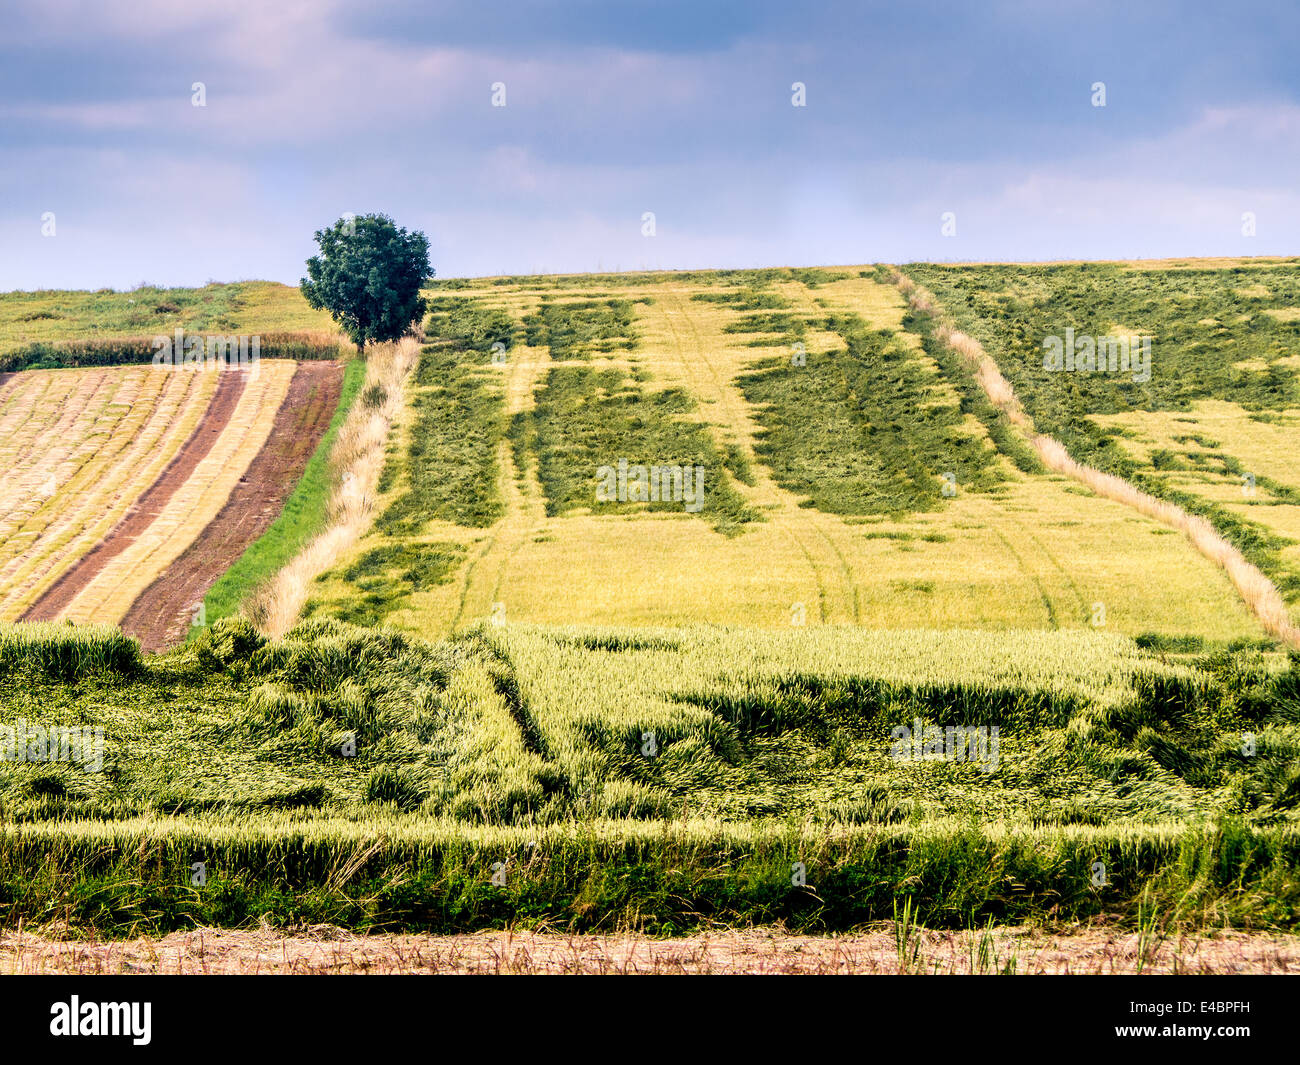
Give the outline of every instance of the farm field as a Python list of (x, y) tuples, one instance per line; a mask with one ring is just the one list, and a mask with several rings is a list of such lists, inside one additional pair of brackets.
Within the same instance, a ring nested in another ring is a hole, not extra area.
[[(985, 344), (1039, 430), (1059, 439), (1076, 459), (1125, 478), (1146, 491), (1208, 518), (1247, 558), (1271, 578), (1294, 612), (1300, 600), (1300, 578), (1293, 538), (1300, 472), (1295, 443), (1300, 407), (1300, 276), (1295, 260), (1266, 260), (1199, 269), (1185, 265), (1073, 264), (1030, 268), (916, 266), (904, 270), (932, 291), (961, 327)], [(1126, 372), (1053, 372), (1044, 369), (1043, 339), (1063, 336), (1067, 327), (1081, 337), (1137, 335), (1151, 337), (1150, 380), (1138, 381)]]
[[(261, 360), (253, 369), (221, 372), (163, 372), (152, 366), (23, 371), (0, 387), (0, 414), (5, 420), (4, 449), (13, 475), (5, 491), (4, 566), (0, 584), (0, 611), (10, 620), (120, 624), (153, 651), (183, 638), (206, 589), (274, 519), (338, 404), (341, 368), (337, 363)], [(166, 586), (165, 595), (144, 595), (160, 579)], [(196, 554), (211, 557), (206, 565), (191, 563)], [(164, 639), (158, 626), (171, 626), (171, 641)]]
[[(823, 932), (891, 918), (904, 897), (930, 927), (1115, 915), (1190, 928), (1292, 928), (1297, 908), (1297, 677), (1293, 664), (1258, 654), (1175, 665), (1112, 633), (875, 632), (830, 626), (801, 632), (592, 630), (485, 626), (440, 643), (328, 621), (309, 621), (279, 641), (265, 641), (244, 620), (223, 619), (181, 650), (147, 660), (121, 635), (18, 626), (1, 634), (5, 720), (102, 728), (101, 773), (71, 763), (7, 762), (0, 780), (0, 903), (7, 927), (56, 912), (64, 925), (109, 935), (158, 934), (195, 924), (326, 923), (362, 930), (426, 928), (455, 931), (537, 920), (579, 931), (630, 928), (661, 934), (715, 924), (774, 923)], [(1001, 729), (1001, 740), (964, 760), (942, 757), (944, 733), (975, 720)], [(194, 861), (206, 870), (201, 891), (188, 878)], [(919, 730), (899, 748), (898, 727)]]
[[(488, 279), (446, 292), (432, 328), (466, 332), (425, 353), (413, 415), (427, 409), (428, 420), (405, 425), (403, 447), (420, 451), (418, 461), (396, 461), (386, 477), (392, 518), (381, 517), (355, 564), (325, 576), (310, 608), (360, 622), (380, 620), (434, 637), (487, 617), (548, 624), (854, 624), (872, 627), (1087, 628), (1101, 615), (1114, 631), (1231, 641), (1258, 631), (1227, 579), (1172, 531), (1040, 468), (1021, 470), (1003, 453), (904, 323), (904, 298), (871, 268), (555, 279), (553, 291), (539, 291), (538, 279)], [(692, 455), (710, 477), (698, 515), (656, 504), (596, 504), (591, 479), (598, 466), (625, 458), (676, 463)], [(595, 333), (610, 302), (629, 308), (635, 339), (569, 340), (557, 351), (531, 321), (541, 306), (575, 306)], [(440, 562), (418, 580), (394, 583), (380, 562), (417, 538)], [(439, 476), (454, 467), (462, 481), (446, 483), (456, 506), (428, 496), (424, 522), (412, 516), (423, 464)], [(844, 356), (845, 330), (866, 329), (863, 346), (891, 351), (892, 362), (854, 380), (871, 355)], [(617, 430), (608, 416), (633, 404), (637, 414)], [(503, 336), (512, 346), (495, 364), (489, 346)], [(880, 458), (880, 447), (902, 468), (896, 480)], [(593, 421), (576, 432), (575, 417), (593, 410)], [(944, 475), (952, 472), (954, 495), (944, 496)], [(789, 365), (797, 342), (807, 363)], [(661, 409), (652, 432), (643, 415)]]
[[(96, 502), (57, 492), (51, 514), (74, 532), (42, 587), (17, 588), (0, 634), (0, 725), (101, 729), (92, 773), (75, 760), (0, 760), (0, 927), (52, 923), (70, 935), (159, 936), (198, 926), (457, 932), (519, 926), (663, 936), (758, 924), (817, 934), (900, 920), (953, 931), (1005, 924), (1113, 921), (1124, 931), (1294, 930), (1300, 909), (1300, 654), (1271, 632), (1222, 564), (1176, 528), (1043, 463), (1034, 432), (1057, 439), (1070, 455), (1205, 518), (1296, 606), (1295, 308), (1296, 263), (1243, 261), (1210, 265), (903, 266), (937, 305), (922, 313), (888, 268), (875, 266), (451, 280), (433, 286), (419, 357), (369, 349), (368, 363), (264, 361), (260, 393), (245, 387), (217, 439), (119, 548), (108, 531), (135, 513), (218, 395), (209, 375), (149, 374), (145, 367), (21, 370), (0, 390), (0, 449), (70, 448), (68, 462), (107, 462), (144, 432), (111, 400), (119, 381), (160, 388), (170, 404), (151, 470)], [(1065, 330), (1155, 332), (1150, 381), (1044, 373), (1042, 340)], [(940, 313), (981, 344), (1013, 388), (1025, 419), (942, 338)], [(23, 421), (63, 410), (40, 390), (77, 379), (86, 413), (56, 440)], [(263, 580), (292, 571), (303, 620), (271, 625)], [(285, 401), (310, 365), (337, 367), (309, 412)], [(93, 626), (42, 623), (32, 604), (81, 565), (56, 613)], [(266, 494), (243, 482), (277, 440), (285, 454)], [(141, 647), (128, 637), (144, 615), (168, 618)], [(188, 633), (184, 603), (222, 601)], [(311, 328), (287, 302), (272, 305), (283, 324)], [(36, 555), (18, 543), (14, 571)]]
[(101, 290), (93, 292), (48, 290), (0, 293), (0, 371), (11, 371), (35, 366), (116, 364), (151, 360), (150, 339), (157, 335), (171, 335), (178, 326), (194, 334), (261, 335), (264, 343), (263, 356), (337, 352), (341, 349), (336, 328), (326, 313), (310, 309), (296, 288), (272, 282), (253, 281), (208, 285), (198, 289), (166, 288), (144, 285), (128, 291)]
[(154, 373), (151, 368), (132, 367), (69, 371), (31, 371), (12, 376), (0, 386), (0, 452), (10, 473), (3, 486), (0, 588), (3, 617), (14, 621), (69, 567), (125, 515), (130, 506), (172, 460), (199, 423), (217, 388), (216, 375)]

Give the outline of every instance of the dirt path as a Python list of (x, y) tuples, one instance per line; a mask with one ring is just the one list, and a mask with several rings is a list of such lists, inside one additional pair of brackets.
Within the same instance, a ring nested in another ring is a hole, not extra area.
[(408, 934), (360, 936), (325, 925), (300, 934), (286, 935), (269, 930), (233, 931), (209, 928), (123, 942), (63, 941), (9, 931), (0, 934), (0, 972), (31, 974), (319, 974), (452, 973), (475, 974), (896, 974), (903, 972), (935, 974), (1002, 973), (1036, 974), (1231, 973), (1282, 974), (1300, 972), (1300, 937), (1292, 935), (1224, 933), (1145, 941), (1136, 935), (1103, 928), (1058, 935), (1008, 926), (985, 931), (919, 932), (909, 944), (907, 969), (902, 968), (893, 927), (832, 937), (792, 935), (769, 929), (726, 931), (661, 941), (640, 936), (489, 932), (447, 936)]
[(163, 510), (171, 498), (215, 444), (232, 417), (246, 384), (244, 372), (222, 372), (211, 401), (198, 425), (177, 454), (127, 513), (99, 543), (64, 573), (26, 610), (19, 620), (26, 621), (52, 620), (65, 610), (77, 595), (112, 559), (126, 550)]
[(344, 374), (341, 362), (304, 361), (297, 366), (264, 448), (259, 451), (217, 515), (179, 557), (134, 601), (120, 625), (125, 633), (139, 638), (145, 651), (157, 651), (182, 641), (207, 590), (276, 519), (329, 425), (339, 401)]
[[(1183, 534), (1195, 549), (1225, 572), (1247, 607), (1270, 634), (1300, 651), (1300, 627), (1293, 622), (1286, 603), (1272, 581), (1219, 533), (1211, 521), (1143, 491), (1129, 481), (1073, 460), (1064, 444), (1037, 429), (996, 362), (976, 339), (942, 323), (936, 335), (963, 359), (987, 397), (1023, 435), (1047, 469), (1072, 478), (1101, 497), (1128, 506), (1144, 516)], [(895, 270), (895, 284), (915, 309), (938, 315), (938, 306), (932, 295), (900, 272)]]

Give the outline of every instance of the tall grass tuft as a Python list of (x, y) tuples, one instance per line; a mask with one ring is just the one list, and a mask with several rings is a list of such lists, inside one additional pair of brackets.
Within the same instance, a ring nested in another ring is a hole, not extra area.
[(13, 669), (29, 666), (54, 679), (70, 681), (98, 673), (134, 674), (140, 666), (140, 647), (138, 641), (125, 635), (117, 627), (105, 625), (76, 626), (66, 622), (38, 622), (0, 625), (0, 668)]

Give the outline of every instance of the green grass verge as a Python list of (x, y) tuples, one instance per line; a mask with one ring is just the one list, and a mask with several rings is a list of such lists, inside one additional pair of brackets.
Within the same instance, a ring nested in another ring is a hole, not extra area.
[[(329, 458), (334, 441), (364, 382), (366, 365), (363, 359), (352, 359), (346, 364), (338, 405), (329, 425), (277, 519), (214, 584), (205, 597), (204, 606), (208, 624), (235, 614), (246, 597), (260, 584), (289, 562), (326, 524), (328, 502), (332, 486)], [(200, 625), (191, 629), (191, 637), (203, 629)]]

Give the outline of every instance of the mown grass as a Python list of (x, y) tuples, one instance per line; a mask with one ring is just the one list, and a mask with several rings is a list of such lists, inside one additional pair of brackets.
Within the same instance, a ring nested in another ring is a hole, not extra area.
[(735, 453), (721, 454), (704, 426), (690, 419), (696, 408), (689, 394), (679, 389), (648, 390), (636, 377), (616, 368), (598, 369), (578, 366), (551, 368), (537, 391), (534, 409), (518, 413), (511, 422), (510, 435), (517, 465), (523, 470), (534, 464), (545, 495), (547, 515), (560, 515), (579, 509), (608, 514), (625, 514), (640, 510), (684, 512), (684, 501), (663, 500), (643, 502), (597, 499), (597, 471), (603, 466), (616, 467), (621, 459), (632, 465), (698, 467), (704, 470), (703, 501), (696, 513), (728, 535), (737, 534), (746, 523), (761, 519), (728, 481), (728, 465), (744, 471)]
[(636, 302), (649, 303), (649, 296), (635, 301), (623, 299), (598, 299), (563, 302), (556, 302), (545, 295), (538, 308), (524, 318), (525, 342), (530, 346), (548, 348), (551, 359), (560, 360), (590, 357), (593, 353), (636, 349), (638, 339), (634, 324)]
[(512, 316), (505, 310), (488, 306), (478, 299), (467, 297), (435, 296), (428, 301), (430, 312), (424, 327), (428, 339), (445, 341), (453, 346), (480, 352), (491, 352), (495, 343), (507, 350), (515, 344), (516, 324)]
[[(327, 509), (334, 480), (329, 457), (339, 430), (359, 393), (365, 377), (365, 361), (355, 357), (346, 364), (338, 405), (325, 432), (278, 516), (268, 528), (212, 586), (204, 597), (204, 620), (208, 624), (236, 613), (245, 599), (300, 551), (305, 544), (325, 527), (328, 518)], [(191, 637), (203, 628), (196, 625), (191, 629)]]
[[(1179, 483), (1179, 471), (1155, 455), (1142, 462), (1123, 443), (1124, 428), (1113, 416), (1145, 411), (1191, 411), (1197, 402), (1216, 399), (1233, 403), (1265, 419), (1300, 404), (1300, 372), (1291, 357), (1300, 341), (1300, 320), (1278, 313), (1300, 305), (1300, 272), (1293, 263), (1244, 265), (1225, 269), (1128, 269), (1114, 262), (1069, 265), (956, 267), (910, 264), (905, 274), (930, 289), (959, 327), (980, 341), (1010, 383), (1038, 430), (1058, 439), (1076, 460), (1131, 481), (1140, 489), (1207, 519), (1292, 601), (1300, 597), (1300, 576), (1281, 556), (1293, 540)], [(1144, 335), (1152, 337), (1151, 380), (1137, 383), (1131, 373), (1052, 372), (1044, 368), (1044, 339), (1063, 336), (1069, 327), (1079, 336)]]
[[(807, 353), (801, 366), (788, 355), (766, 360), (738, 380), (761, 428), (755, 449), (782, 487), (803, 497), (817, 509), (842, 515), (893, 514), (936, 509), (942, 504), (946, 474), (955, 490), (986, 491), (1001, 482), (996, 452), (965, 426), (964, 411), (936, 394), (936, 378), (911, 349), (887, 331), (872, 330), (857, 315), (839, 315), (825, 322), (843, 338), (844, 349)], [(743, 317), (737, 327), (751, 324)]]
[(432, 520), (442, 520), (469, 527), (488, 527), (505, 512), (498, 487), (497, 447), (505, 438), (507, 425), (499, 387), (487, 367), (487, 355), (462, 343), (426, 346), (415, 373), (413, 406), (415, 413), (404, 455), (391, 459), (379, 483), (382, 491), (400, 485), (400, 491), (375, 522), (377, 531), (390, 536), (416, 536)]

